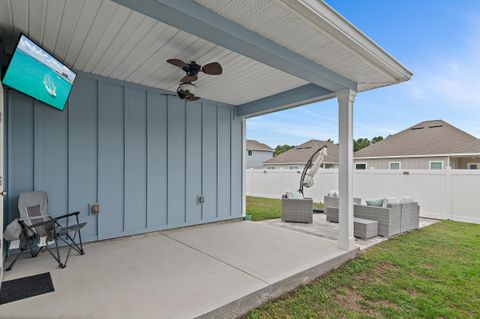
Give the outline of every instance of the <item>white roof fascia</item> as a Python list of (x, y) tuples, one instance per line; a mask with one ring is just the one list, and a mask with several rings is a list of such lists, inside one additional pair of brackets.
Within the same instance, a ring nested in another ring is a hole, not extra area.
[(341, 42), (366, 61), (378, 70), (392, 78), (392, 83), (407, 81), (414, 74), (372, 40), (327, 4), (323, 1), (315, 0), (299, 0), (295, 1), (287, 0), (281, 0), (282, 3), (299, 13), (311, 22), (327, 32), (335, 39)]

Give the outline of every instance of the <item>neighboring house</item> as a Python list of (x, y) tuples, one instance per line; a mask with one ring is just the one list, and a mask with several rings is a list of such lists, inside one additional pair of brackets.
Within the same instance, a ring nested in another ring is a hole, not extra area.
[(268, 169), (296, 169), (300, 170), (303, 169), (308, 160), (314, 153), (317, 150), (327, 144), (327, 155), (322, 164), (322, 168), (337, 168), (339, 164), (339, 149), (338, 145), (327, 141), (313, 140), (306, 141), (307, 142), (289, 150), (264, 162), (264, 167)]
[(355, 169), (444, 169), (449, 167), (453, 169), (480, 169), (480, 140), (474, 136), (467, 133), (457, 128), (442, 120), (433, 120), (431, 121), (425, 121), (418, 124), (358, 151), (354, 155)]
[(273, 157), (274, 150), (266, 144), (259, 142), (255, 140), (246, 140), (246, 147), (247, 155), (246, 168), (263, 168), (263, 162)]

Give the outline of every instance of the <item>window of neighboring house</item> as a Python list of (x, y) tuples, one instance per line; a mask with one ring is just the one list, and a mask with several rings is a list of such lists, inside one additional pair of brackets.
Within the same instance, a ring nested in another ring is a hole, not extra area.
[(291, 166), (288, 168), (293, 169), (299, 169), (299, 166)]
[(355, 169), (360, 170), (366, 170), (367, 168), (367, 164), (365, 163), (356, 163), (355, 165)]
[(443, 161), (430, 161), (429, 164), (430, 169), (433, 170), (439, 170), (443, 169)]
[(275, 166), (267, 166), (266, 169), (271, 170), (275, 169)]
[(389, 169), (392, 170), (400, 170), (401, 168), (401, 163), (399, 162), (390, 162), (389, 165)]
[(469, 168), (467, 169), (474, 170), (480, 169), (480, 163), (468, 163), (467, 167)]
[(248, 151), (248, 156), (251, 157), (253, 156), (253, 150), (248, 150), (247, 153)]
[(330, 163), (326, 163), (328, 164), (323, 164), (323, 168), (327, 169), (331, 169), (335, 168), (335, 165)]

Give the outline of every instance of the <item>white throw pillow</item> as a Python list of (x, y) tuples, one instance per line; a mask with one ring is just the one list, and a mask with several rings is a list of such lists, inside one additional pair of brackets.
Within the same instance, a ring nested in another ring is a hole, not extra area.
[(400, 202), (401, 201), (397, 198), (393, 197), (388, 197), (386, 198), (387, 204), (399, 204)]
[(286, 194), (288, 199), (303, 199), (303, 197), (301, 193), (297, 192), (287, 192), (287, 194)]

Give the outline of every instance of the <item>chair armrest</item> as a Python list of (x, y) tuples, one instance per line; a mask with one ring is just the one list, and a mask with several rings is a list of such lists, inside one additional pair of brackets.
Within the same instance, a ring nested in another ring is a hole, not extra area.
[(57, 217), (51, 218), (56, 221), (62, 219), (74, 216), (78, 216), (80, 213), (79, 211), (75, 211), (77, 212), (68, 213)]

